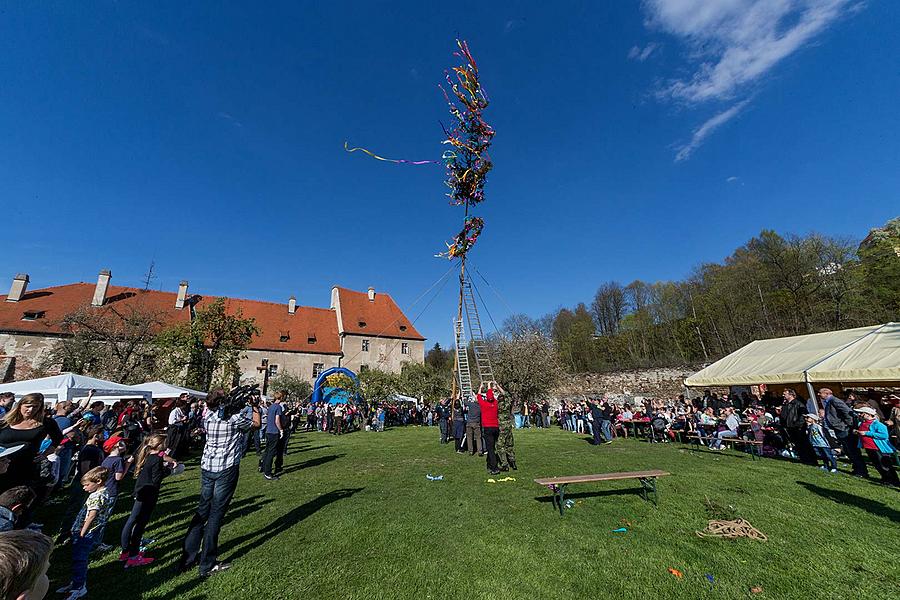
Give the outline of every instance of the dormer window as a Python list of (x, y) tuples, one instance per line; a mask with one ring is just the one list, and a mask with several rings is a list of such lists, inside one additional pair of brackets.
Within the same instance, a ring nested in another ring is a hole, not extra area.
[(287, 343), (290, 339), (290, 335), (289, 331), (284, 331), (280, 333), (279, 341), (282, 343)]
[(359, 322), (358, 320), (358, 326), (361, 328), (365, 328), (367, 325), (368, 324), (364, 321), (360, 320)]
[(43, 318), (45, 314), (45, 311), (25, 311), (21, 320), (24, 321), (34, 321)]
[(406, 332), (407, 330), (407, 326), (405, 325), (401, 325), (400, 324), (399, 329), (402, 332)]
[(316, 343), (317, 341), (317, 339), (314, 334), (310, 334), (308, 337), (307, 343), (311, 345)]

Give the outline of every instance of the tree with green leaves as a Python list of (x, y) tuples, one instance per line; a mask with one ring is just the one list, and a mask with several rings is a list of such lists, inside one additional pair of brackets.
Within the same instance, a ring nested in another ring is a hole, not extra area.
[(359, 373), (360, 392), (362, 393), (364, 400), (370, 404), (386, 402), (400, 390), (399, 378), (396, 374), (378, 369), (370, 368)]
[(451, 370), (439, 370), (426, 363), (422, 364), (411, 362), (407, 362), (403, 364), (398, 383), (399, 392), (426, 401), (432, 404), (450, 395), (451, 391), (451, 382), (453, 374)]
[(166, 358), (165, 367), (169, 381), (182, 380), (187, 387), (200, 390), (209, 390), (215, 387), (229, 387), (235, 383), (240, 374), (239, 361), (254, 336), (260, 334), (253, 318), (245, 319), (240, 309), (229, 315), (223, 298), (218, 298), (207, 305), (197, 309), (191, 321), (174, 326), (162, 331), (155, 342)]
[(270, 379), (269, 384), (269, 389), (273, 392), (280, 391), (284, 392), (289, 401), (301, 402), (307, 400), (311, 397), (313, 389), (311, 383), (301, 376), (287, 372), (283, 372)]
[(538, 331), (515, 336), (494, 336), (490, 340), (494, 371), (498, 381), (514, 399), (525, 402), (542, 399), (552, 388), (565, 371), (552, 340)]

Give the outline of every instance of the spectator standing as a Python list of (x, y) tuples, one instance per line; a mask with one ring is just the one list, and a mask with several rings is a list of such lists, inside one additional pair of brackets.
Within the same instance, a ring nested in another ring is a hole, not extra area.
[(15, 401), (15, 394), (11, 392), (4, 392), (0, 394), (0, 418), (3, 418), (11, 409)]
[(466, 435), (466, 418), (463, 409), (462, 403), (458, 400), (453, 402), (452, 433), (454, 440), (455, 451), (460, 454), (464, 453), (464, 443)]
[[(278, 391), (274, 394), (272, 402), (267, 410), (266, 428), (265, 432), (266, 438), (266, 445), (263, 460), (263, 469), (264, 477), (268, 480), (278, 480), (277, 473), (282, 470), (283, 460), (283, 448), (282, 441), (285, 434), (284, 421), (284, 411), (282, 403), (284, 396), (284, 392)], [(336, 430), (340, 431), (339, 423)], [(275, 473), (273, 473), (273, 460), (274, 468)]]
[[(55, 421), (45, 414), (44, 397), (41, 393), (26, 394), (16, 405), (9, 410), (0, 422), (0, 446), (8, 448), (19, 444), (26, 444), (23, 449), (9, 456), (9, 464), (6, 471), (0, 478), (0, 491), (20, 485), (28, 485), (34, 488), (39, 487), (39, 473), (35, 459), (40, 454), (46, 455), (52, 453), (62, 440), (62, 435)], [(49, 436), (51, 440), (51, 445), (41, 452), (41, 445), (44, 439)]]
[(108, 498), (108, 506), (104, 521), (104, 527), (96, 534), (96, 548), (104, 553), (113, 547), (104, 543), (105, 525), (113, 514), (119, 491), (119, 483), (124, 477), (131, 460), (126, 461), (124, 454), (127, 448), (125, 441), (120, 436), (114, 436), (105, 442), (103, 448), (107, 455), (100, 465), (108, 470), (108, 477), (104, 485)]
[(479, 403), (474, 397), (471, 397), (467, 403), (466, 424), (465, 436), (467, 441), (467, 445), (470, 455), (475, 455), (476, 451), (479, 455), (483, 453), (481, 422), (481, 409)]
[(247, 433), (252, 433), (260, 427), (260, 410), (254, 404), (231, 416), (219, 411), (225, 395), (221, 390), (211, 392), (207, 400), (208, 412), (204, 420), (204, 428), (206, 432), (206, 442), (201, 460), (201, 488), (199, 504), (190, 524), (184, 541), (182, 555), (178, 564), (178, 571), (186, 571), (199, 560), (199, 571), (201, 578), (229, 569), (230, 564), (218, 561), (218, 537), (221, 526), (237, 485), (240, 461), (243, 455), (244, 440)]
[(70, 488), (69, 504), (62, 522), (62, 530), (55, 543), (63, 543), (68, 539), (72, 530), (71, 525), (81, 507), (83, 507), (86, 497), (89, 493), (82, 481), (86, 474), (99, 467), (103, 460), (103, 453), (101, 449), (103, 433), (102, 425), (89, 425), (86, 434), (86, 443), (78, 452), (75, 477)]
[(853, 412), (845, 402), (835, 397), (831, 389), (822, 387), (818, 392), (819, 397), (822, 401), (824, 411), (825, 425), (832, 430), (844, 453), (851, 462), (853, 476), (868, 477), (868, 472), (859, 450), (859, 442), (855, 432)]
[(493, 384), (497, 400), (499, 433), (497, 443), (497, 457), (499, 470), (503, 471), (507, 471), (511, 468), (517, 470), (514, 448), (514, 443), (512, 403), (509, 396), (495, 381)]
[(783, 402), (780, 421), (786, 435), (803, 463), (812, 465), (816, 465), (816, 458), (807, 432), (808, 428), (806, 417), (806, 403), (798, 398), (796, 392), (789, 388), (783, 391)]
[(90, 553), (94, 548), (96, 540), (96, 534), (105, 526), (108, 504), (108, 497), (104, 485), (109, 473), (104, 467), (95, 467), (83, 475), (80, 481), (84, 490), (88, 495), (72, 526), (72, 559), (71, 563), (72, 577), (70, 584), (58, 590), (59, 593), (69, 593), (65, 600), (75, 600), (87, 595), (86, 580)]
[(445, 398), (438, 404), (437, 411), (440, 435), (440, 443), (444, 444), (448, 442), (449, 429), (449, 421), (450, 411)]
[(861, 422), (856, 432), (859, 437), (859, 447), (863, 449), (882, 478), (883, 483), (895, 486), (900, 486), (900, 481), (893, 465), (895, 449), (890, 445), (887, 427), (879, 421), (875, 409), (869, 406), (864, 406), (855, 410), (862, 417)]

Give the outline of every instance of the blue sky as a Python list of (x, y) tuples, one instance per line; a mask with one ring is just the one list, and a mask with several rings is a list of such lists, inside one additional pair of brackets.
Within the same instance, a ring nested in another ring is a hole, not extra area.
[[(449, 266), (433, 256), (460, 229), (461, 210), (446, 205), (441, 167), (390, 165), (343, 151), (344, 140), (388, 156), (414, 159), (439, 158), (446, 110), (439, 88), (457, 36), (468, 40), (492, 103), (485, 116), (496, 130), (486, 202), (477, 209), (487, 224), (471, 258), (503, 300), (482, 290), (497, 323), (512, 310), (538, 316), (561, 306), (590, 300), (600, 282), (683, 278), (700, 262), (721, 260), (762, 228), (858, 237), (900, 213), (900, 34), (897, 2), (742, 0), (650, 0), (642, 3), (410, 3), (390, 2), (268, 3), (170, 2), (136, 3), (6, 2), (0, 11), (0, 195), (6, 220), (0, 275), (28, 272), (35, 287), (95, 279), (99, 268), (111, 268), (116, 285), (139, 285), (151, 261), (155, 261), (155, 287), (174, 291), (182, 278), (197, 292), (285, 302), (294, 293), (302, 305), (327, 306), (331, 284), (389, 291), (413, 318), (429, 299), (410, 306)], [(447, 342), (456, 300), (450, 283), (416, 323), (429, 340)]]

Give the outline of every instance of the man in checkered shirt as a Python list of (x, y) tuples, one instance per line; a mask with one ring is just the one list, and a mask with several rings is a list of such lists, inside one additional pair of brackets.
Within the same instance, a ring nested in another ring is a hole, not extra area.
[(186, 571), (199, 561), (199, 571), (202, 578), (229, 569), (230, 564), (218, 560), (217, 549), (219, 532), (239, 479), (239, 465), (246, 446), (246, 436), (254, 434), (260, 427), (260, 411), (258, 406), (248, 406), (240, 412), (227, 418), (220, 415), (219, 409), (226, 396), (222, 390), (212, 391), (206, 401), (208, 411), (203, 420), (207, 438), (201, 462), (201, 493), (199, 505), (189, 527), (178, 566), (180, 572)]

